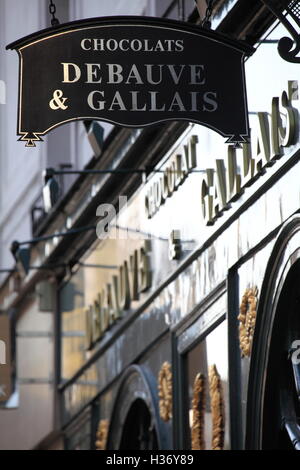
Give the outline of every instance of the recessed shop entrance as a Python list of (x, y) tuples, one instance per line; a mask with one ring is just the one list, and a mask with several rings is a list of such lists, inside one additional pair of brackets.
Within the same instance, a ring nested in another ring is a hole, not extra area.
[(246, 447), (250, 449), (281, 449), (300, 450), (300, 317), (300, 218), (297, 214), (282, 229), (278, 237), (268, 264), (262, 289), (262, 294), (259, 306), (252, 353), (248, 392)]

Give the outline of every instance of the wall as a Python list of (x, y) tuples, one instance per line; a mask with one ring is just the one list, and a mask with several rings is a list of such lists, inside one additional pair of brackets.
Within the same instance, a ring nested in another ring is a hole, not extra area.
[(43, 2), (32, 0), (25, 2), (18, 0), (2, 0), (0, 6), (0, 39), (1, 43), (0, 60), (0, 79), (6, 83), (6, 104), (0, 105), (0, 244), (0, 264), (1, 268), (11, 267), (14, 262), (9, 250), (9, 246), (14, 239), (23, 239), (30, 238), (30, 228), (29, 209), (36, 196), (41, 183), (41, 173), (46, 157), (46, 146), (40, 146), (35, 149), (25, 148), (24, 144), (17, 141), (16, 134), (18, 87), (18, 58), (16, 52), (5, 52), (5, 46), (9, 43), (38, 29), (45, 27), (45, 14)]
[(19, 317), (16, 327), (16, 373), (17, 379), (16, 392), (12, 398), (17, 407), (5, 409), (0, 409), (0, 450), (26, 450), (34, 447), (53, 430), (54, 422), (54, 389), (53, 385), (54, 367), (53, 313), (49, 312), (39, 312), (37, 298), (32, 293), (24, 306), (18, 313)]

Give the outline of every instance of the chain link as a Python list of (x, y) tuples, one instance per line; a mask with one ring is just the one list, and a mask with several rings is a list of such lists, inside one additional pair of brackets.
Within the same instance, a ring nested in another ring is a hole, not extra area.
[(49, 8), (49, 12), (52, 17), (51, 22), (52, 27), (60, 25), (59, 24), (59, 20), (57, 19), (55, 15), (56, 13), (56, 6), (53, 2), (53, 0), (50, 0)]
[(178, 19), (182, 21), (185, 21), (185, 0), (178, 0)]
[(206, 11), (205, 16), (203, 19), (202, 24), (201, 24), (203, 28), (210, 29), (211, 27), (211, 22), (210, 20), (213, 12), (213, 8), (214, 0), (208, 0), (207, 3), (207, 7)]

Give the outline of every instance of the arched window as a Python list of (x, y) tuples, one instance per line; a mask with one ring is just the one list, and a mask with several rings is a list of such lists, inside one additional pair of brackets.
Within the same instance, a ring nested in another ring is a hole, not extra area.
[(300, 215), (296, 214), (283, 227), (278, 236), (268, 263), (261, 292), (261, 297), (258, 305), (257, 318), (253, 342), (247, 401), (247, 420), (246, 447), (250, 449), (291, 449), (300, 450), (300, 400), (300, 288)]

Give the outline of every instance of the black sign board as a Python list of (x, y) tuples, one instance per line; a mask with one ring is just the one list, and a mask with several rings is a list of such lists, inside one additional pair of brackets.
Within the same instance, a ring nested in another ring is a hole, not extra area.
[(206, 29), (178, 21), (144, 17), (128, 17), (99, 18), (74, 22), (42, 31), (11, 44), (7, 48), (16, 49), (20, 58), (20, 69), (18, 133), (28, 146), (33, 146), (41, 137), (57, 126), (75, 120), (100, 120), (128, 127), (143, 127), (165, 121), (183, 120), (201, 124), (214, 130), (228, 138), (227, 142), (243, 142), (249, 138), (248, 117), (244, 73), (244, 57), (254, 51), (251, 47)]

